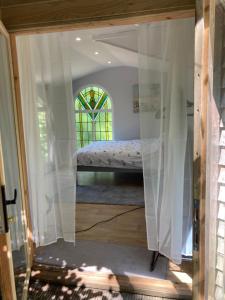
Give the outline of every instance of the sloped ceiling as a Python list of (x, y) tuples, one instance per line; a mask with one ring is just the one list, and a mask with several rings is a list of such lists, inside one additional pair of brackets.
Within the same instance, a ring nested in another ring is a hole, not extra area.
[(71, 32), (72, 52), (72, 68), (73, 78), (76, 79), (91, 73), (108, 68), (120, 66), (127, 66), (138, 67), (138, 54), (137, 50), (138, 46), (137, 40), (138, 32), (138, 24), (130, 26), (125, 26), (87, 30), (83, 30)]

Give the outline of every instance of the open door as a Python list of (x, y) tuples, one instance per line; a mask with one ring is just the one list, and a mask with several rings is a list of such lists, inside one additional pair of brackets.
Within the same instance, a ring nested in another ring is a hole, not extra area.
[(225, 154), (224, 149), (225, 143), (224, 135), (225, 131), (224, 88), (224, 62), (225, 12), (224, 1), (208, 0), (197, 0), (196, 5), (195, 56), (195, 115), (194, 182), (194, 265), (193, 292), (193, 299), (203, 300), (217, 300), (224, 299), (225, 281), (225, 261), (224, 256), (225, 250), (225, 206), (224, 202), (225, 191), (224, 187), (225, 181)]
[(9, 41), (9, 37), (3, 25), (0, 22), (0, 114), (0, 272), (1, 294), (2, 298), (11, 300), (18, 299), (26, 299), (27, 289), (29, 281), (30, 263), (27, 230), (25, 209), (29, 209), (24, 204), (24, 192), (22, 180), (20, 151), (18, 145), (18, 124), (15, 111), (16, 111), (13, 86), (10, 46)]

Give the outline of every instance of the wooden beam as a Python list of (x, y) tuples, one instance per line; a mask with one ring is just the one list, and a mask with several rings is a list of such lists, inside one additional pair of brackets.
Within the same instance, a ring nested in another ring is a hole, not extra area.
[(205, 299), (205, 228), (206, 224), (205, 220), (206, 208), (206, 157), (207, 135), (207, 113), (209, 98), (209, 63), (208, 65), (209, 57), (209, 20), (210, 0), (196, 0), (196, 16), (195, 39), (195, 76), (194, 115), (194, 194), (194, 220), (194, 247), (193, 259), (194, 267), (193, 290), (193, 299), (200, 300)]
[(16, 300), (16, 292), (14, 274), (12, 260), (12, 254), (11, 243), (10, 232), (9, 232), (5, 234), (0, 234), (0, 281), (1, 293), (2, 299), (7, 300)]
[(50, 1), (48, 0), (1, 0), (0, 5), (0, 7), (8, 7), (24, 4), (38, 3)]
[[(27, 260), (26, 278), (23, 290), (23, 297), (26, 297), (27, 292), (28, 288), (30, 274), (33, 257), (33, 246), (32, 237), (31, 222), (29, 206), (27, 205), (28, 191), (28, 179), (26, 175), (25, 153), (25, 149), (21, 148), (21, 135), (22, 131), (21, 130), (22, 122), (18, 116), (17, 111), (16, 94), (13, 75), (13, 66), (11, 54), (12, 53), (11, 48), (10, 41), (10, 37), (7, 31), (0, 20), (0, 33), (4, 35), (7, 41), (8, 51), (8, 55), (9, 65), (11, 77), (12, 99), (13, 103), (13, 111), (15, 122), (15, 130), (17, 147), (18, 161), (20, 180), (21, 195), (22, 195), (21, 201), (23, 212), (24, 219), (23, 219), (25, 227), (27, 231), (25, 235), (26, 237), (24, 243), (24, 248)], [(7, 239), (11, 239), (10, 238), (7, 234)], [(1, 241), (4, 241), (3, 236)]]
[(191, 284), (172, 282), (168, 280), (145, 277), (135, 275), (121, 275), (95, 272), (91, 272), (68, 268), (63, 268), (50, 265), (38, 264), (34, 264), (32, 272), (32, 280), (40, 280), (66, 285), (70, 285), (78, 287), (84, 287), (116, 291), (137, 293), (138, 294), (156, 296), (180, 299), (192, 299), (192, 289)]
[(195, 5), (194, 0), (160, 0), (156, 1), (144, 0), (94, 0), (96, 1), (88, 0), (79, 1), (71, 0), (64, 1), (58, 0), (50, 0), (52, 1), (33, 2), (31, 3), (17, 4), (13, 6), (2, 6), (2, 20), (8, 31), (19, 31), (27, 29), (38, 30), (42, 28), (48, 28), (55, 29), (61, 27), (70, 29), (69, 28), (75, 24), (79, 24), (80, 28), (84, 24), (87, 29), (87, 24), (91, 23), (92, 24), (98, 21), (97, 27), (103, 22), (103, 26), (107, 26), (115, 24), (125, 24), (131, 22), (130, 17), (134, 23), (139, 16), (139, 22), (154, 21), (173, 18), (189, 17), (194, 15)]
[(30, 208), (29, 198), (28, 183), (28, 179), (26, 159), (25, 144), (23, 124), (22, 107), (21, 102), (21, 98), (19, 78), (18, 60), (16, 48), (16, 39), (15, 35), (11, 34), (9, 44), (10, 42), (11, 62), (12, 72), (13, 76), (14, 98), (15, 121), (16, 125), (17, 133), (17, 137), (18, 143), (17, 143), (19, 155), (19, 161), (21, 184), (21, 189), (23, 197), (23, 205), (25, 221), (27, 231), (28, 245), (28, 257), (29, 261), (28, 262), (29, 268), (31, 268), (33, 259), (34, 251), (34, 247), (32, 230), (32, 226)]

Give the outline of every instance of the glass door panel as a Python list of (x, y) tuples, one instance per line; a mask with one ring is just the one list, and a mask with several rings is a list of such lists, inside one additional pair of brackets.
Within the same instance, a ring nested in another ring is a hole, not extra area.
[(5, 219), (4, 221), (5, 231), (10, 233), (14, 275), (15, 279), (17, 299), (22, 299), (24, 287), (27, 278), (27, 246), (26, 242), (24, 218), (23, 217), (24, 213), (23, 209), (20, 177), (17, 145), (16, 134), (16, 130), (14, 117), (13, 98), (10, 63), (9, 62), (8, 40), (5, 35), (0, 34), (0, 113), (0, 132), (4, 174), (4, 178), (1, 183), (1, 195), (3, 199), (3, 212), (5, 210)]

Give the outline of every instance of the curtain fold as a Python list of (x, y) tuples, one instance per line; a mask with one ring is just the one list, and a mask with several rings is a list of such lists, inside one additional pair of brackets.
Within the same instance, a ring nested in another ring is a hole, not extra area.
[(74, 169), (73, 158), (75, 151), (75, 126), (72, 87), (72, 80), (70, 58), (70, 41), (68, 33), (53, 33), (47, 34), (17, 37), (17, 44), (23, 117), (29, 186), (29, 192), (31, 207), (34, 238), (37, 246), (47, 245), (54, 242), (59, 238), (64, 238), (64, 240), (73, 242), (75, 239), (75, 218), (76, 170)]
[(148, 246), (150, 250), (158, 251), (177, 263), (181, 262), (182, 253), (191, 256), (191, 245), (192, 217), (191, 213), (192, 201), (191, 185), (192, 173), (190, 158), (192, 151), (192, 142), (187, 136), (191, 136), (193, 120), (192, 115), (189, 116), (189, 107), (192, 107), (193, 99), (194, 23), (193, 19), (169, 21), (141, 25), (139, 35), (139, 81), (140, 115), (145, 198), (146, 210), (146, 219)]

